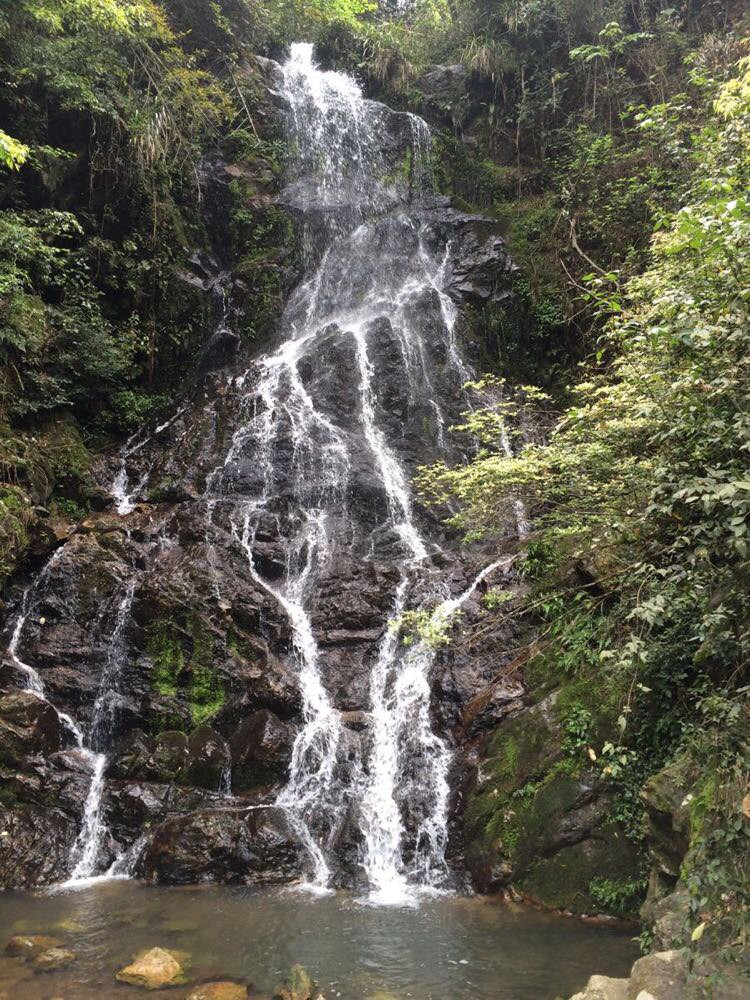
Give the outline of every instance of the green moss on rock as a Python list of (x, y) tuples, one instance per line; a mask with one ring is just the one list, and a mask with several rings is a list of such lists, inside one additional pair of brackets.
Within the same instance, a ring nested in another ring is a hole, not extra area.
[(639, 874), (639, 859), (637, 850), (614, 826), (597, 830), (595, 835), (570, 846), (564, 847), (553, 856), (540, 858), (533, 864), (528, 873), (515, 883), (522, 892), (548, 906), (578, 914), (604, 913), (624, 917), (635, 917), (642, 898), (644, 886)]
[[(179, 708), (186, 707), (192, 726), (205, 723), (217, 713), (224, 703), (225, 697), (224, 686), (213, 665), (214, 655), (214, 640), (197, 613), (191, 611), (186, 614), (154, 620), (147, 628), (147, 651), (152, 663), (152, 688), (160, 698), (160, 711), (155, 723), (158, 730), (177, 726), (185, 713)], [(176, 703), (171, 710), (169, 704), (171, 699)]]

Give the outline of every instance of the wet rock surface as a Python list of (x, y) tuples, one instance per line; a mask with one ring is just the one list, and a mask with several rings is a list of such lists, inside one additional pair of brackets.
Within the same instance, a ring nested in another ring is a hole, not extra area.
[(287, 883), (300, 877), (302, 865), (299, 844), (291, 833), (281, 811), (274, 808), (254, 807), (243, 809), (225, 809), (204, 810), (170, 818), (155, 829), (137, 865), (137, 873), (144, 878), (169, 884), (186, 884), (206, 881), (257, 885)]

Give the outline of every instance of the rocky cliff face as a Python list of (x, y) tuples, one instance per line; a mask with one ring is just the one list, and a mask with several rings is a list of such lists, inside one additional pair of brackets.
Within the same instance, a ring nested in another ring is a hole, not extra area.
[[(119, 866), (158, 881), (282, 881), (297, 878), (311, 863), (302, 828), (324, 847), (334, 882), (355, 881), (365, 848), (362, 816), (373, 745), (373, 671), (387, 644), (387, 624), (404, 586), (404, 608), (462, 593), (495, 553), (460, 550), (431, 514), (399, 493), (417, 466), (449, 450), (445, 431), (464, 405), (459, 389), (469, 370), (454, 310), (463, 303), (507, 300), (512, 265), (491, 222), (457, 212), (425, 189), (415, 120), (367, 103), (381, 138), (376, 175), (368, 165), (366, 192), (355, 174), (331, 193), (315, 162), (304, 163), (277, 201), (294, 214), (309, 263), (273, 340), (236, 353), (232, 309), (223, 310), (206, 356), (205, 373), (166, 420), (135, 435), (118, 458), (100, 460), (95, 474), (117, 503), (83, 521), (37, 573), (18, 583), (8, 618), (9, 649), (0, 674), (0, 763), (4, 784), (0, 807), (0, 878), (5, 886), (37, 886), (65, 879), (95, 823), (89, 875)], [(496, 654), (476, 652), (429, 659), (422, 722), (449, 749), (520, 706), (519, 683), (498, 683)], [(297, 767), (297, 793), (304, 795), (320, 773), (327, 747), (303, 742), (317, 708), (300, 677), (308, 665), (301, 632), (306, 627), (337, 729), (327, 780), (342, 789), (337, 806), (312, 797), (305, 816), (274, 805)], [(399, 796), (419, 788), (434, 745), (421, 743), (399, 765)], [(281, 115), (301, 114), (302, 104), (291, 108), (277, 67), (266, 67)], [(418, 856), (423, 818), (402, 805), (405, 838)], [(214, 293), (218, 281), (197, 257), (193, 284)], [(452, 810), (461, 811), (459, 756), (452, 757)], [(324, 545), (309, 526), (325, 522)], [(392, 698), (395, 677), (388, 675), (383, 697)], [(291, 361), (283, 352), (306, 339)], [(352, 319), (365, 301), (369, 311)]]

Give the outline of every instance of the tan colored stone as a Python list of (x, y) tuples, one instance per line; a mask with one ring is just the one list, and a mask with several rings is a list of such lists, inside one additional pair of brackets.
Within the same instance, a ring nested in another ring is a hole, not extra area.
[(677, 950), (653, 953), (636, 961), (632, 968), (628, 996), (629, 1000), (636, 1000), (642, 992), (651, 993), (660, 1000), (684, 1000), (687, 974), (687, 963), (683, 954)]
[(155, 947), (138, 954), (132, 963), (117, 972), (115, 977), (117, 981), (151, 990), (183, 984), (186, 980), (184, 969), (173, 953), (165, 949)]
[(571, 1000), (628, 1000), (628, 980), (615, 978), (599, 975), (595, 975), (590, 978), (584, 991), (575, 995)]
[(227, 981), (225, 982), (215, 982), (203, 984), (190, 992), (186, 1000), (247, 1000), (248, 996), (247, 990), (243, 985)]

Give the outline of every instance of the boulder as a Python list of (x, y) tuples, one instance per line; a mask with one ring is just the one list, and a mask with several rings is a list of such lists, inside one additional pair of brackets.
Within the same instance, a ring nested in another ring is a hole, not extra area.
[(666, 883), (673, 885), (679, 876), (681, 864), (689, 846), (690, 832), (690, 809), (691, 791), (697, 775), (696, 766), (687, 755), (682, 755), (648, 780), (641, 794), (646, 809), (647, 821), (646, 835), (649, 854), (653, 866)]
[(641, 909), (641, 915), (652, 927), (654, 947), (661, 951), (666, 951), (685, 943), (690, 915), (690, 895), (686, 889), (679, 887), (676, 891), (653, 902), (649, 898)]
[(247, 1000), (248, 996), (248, 992), (246, 987), (240, 984), (228, 981), (205, 983), (190, 992), (185, 1000)]
[(628, 1000), (628, 980), (615, 978), (599, 975), (594, 975), (589, 980), (584, 990), (574, 995), (570, 1000)]
[(207, 809), (169, 818), (155, 829), (138, 862), (138, 874), (152, 881), (168, 884), (185, 884), (211, 881), (240, 884), (284, 884), (296, 879), (300, 873), (299, 845), (290, 832), (281, 811), (272, 807), (245, 809)]
[(63, 880), (67, 876), (70, 854), (78, 832), (77, 821), (59, 809), (47, 807), (33, 803), (22, 803), (8, 809), (0, 802), (0, 880), (5, 888), (31, 889)]
[(188, 738), (188, 756), (184, 773), (184, 781), (191, 785), (213, 790), (221, 788), (224, 778), (230, 767), (230, 752), (223, 738), (209, 726), (203, 725), (195, 729)]
[(181, 962), (175, 953), (159, 947), (155, 947), (139, 953), (131, 964), (118, 971), (115, 976), (117, 981), (150, 990), (161, 989), (186, 983), (186, 975)]
[(129, 780), (144, 778), (147, 774), (149, 762), (153, 749), (153, 742), (141, 729), (135, 729), (128, 733), (117, 745), (107, 769), (108, 776), (113, 778)]
[(300, 965), (296, 964), (292, 968), (289, 976), (275, 988), (273, 995), (274, 1000), (311, 1000), (315, 992), (314, 983), (305, 969)]
[[(531, 867), (528, 872), (514, 883), (515, 887), (530, 898), (560, 910), (581, 914), (603, 913), (602, 906), (592, 894), (591, 885), (599, 880), (624, 884), (632, 883), (638, 878), (639, 856), (636, 846), (617, 828), (608, 825), (599, 828), (579, 842), (562, 848), (551, 857), (541, 856)], [(629, 904), (625, 899), (621, 910), (606, 909), (607, 916), (635, 917), (636, 900)]]
[(632, 968), (628, 992), (628, 1000), (635, 1000), (643, 992), (650, 993), (658, 1000), (684, 1000), (688, 970), (687, 960), (681, 951), (673, 950), (650, 954), (636, 961)]
[(148, 770), (148, 776), (154, 780), (167, 783), (179, 783), (182, 777), (183, 769), (187, 763), (189, 755), (188, 738), (184, 732), (176, 731), (166, 731), (158, 734), (155, 740), (153, 752), (147, 766)]
[(13, 766), (19, 766), (26, 756), (36, 754), (48, 755), (61, 749), (62, 730), (57, 712), (47, 701), (35, 694), (25, 691), (11, 693), (0, 697), (0, 762)]
[(282, 779), (286, 774), (294, 740), (293, 729), (266, 708), (253, 713), (238, 726), (229, 741), (232, 763), (232, 790), (243, 791), (274, 783)]

